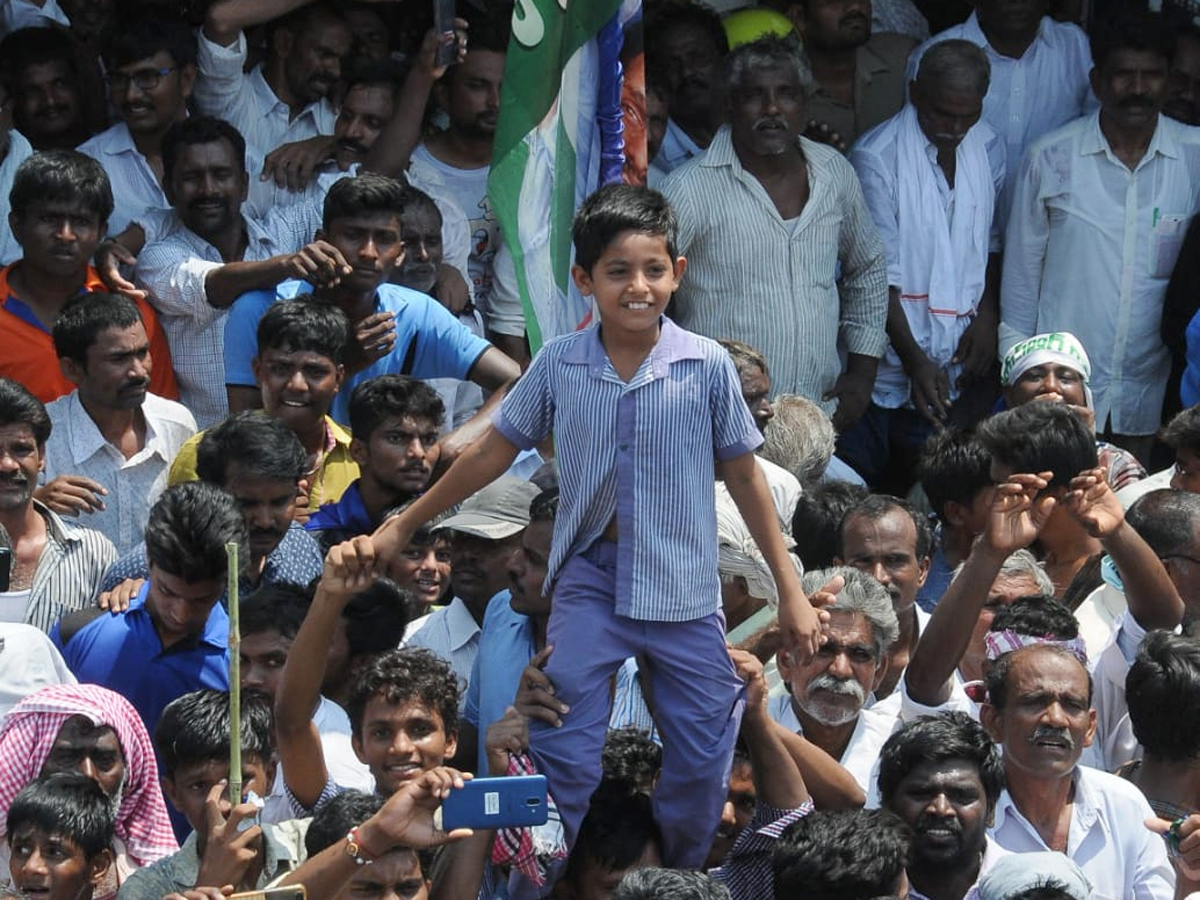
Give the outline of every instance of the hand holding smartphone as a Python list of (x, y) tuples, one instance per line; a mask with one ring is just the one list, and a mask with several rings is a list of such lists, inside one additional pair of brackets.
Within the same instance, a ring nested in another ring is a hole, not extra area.
[(529, 827), (546, 823), (548, 816), (546, 779), (544, 775), (521, 776), (471, 779), (461, 788), (453, 789), (442, 805), (442, 827), (447, 831), (462, 828), (491, 829), (513, 827)]
[[(446, 33), (453, 34), (455, 30), (456, 6), (455, 0), (434, 0), (434, 30), (444, 40)], [(457, 40), (452, 40), (448, 42), (439, 43), (435, 60), (436, 68), (444, 68), (453, 64), (457, 57)]]

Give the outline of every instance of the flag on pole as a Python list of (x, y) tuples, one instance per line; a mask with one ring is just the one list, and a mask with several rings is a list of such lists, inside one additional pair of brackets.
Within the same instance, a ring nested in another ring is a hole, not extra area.
[(534, 353), (546, 339), (575, 330), (590, 321), (591, 305), (570, 283), (571, 221), (578, 206), (598, 185), (621, 180), (625, 158), (623, 146), (621, 54), (626, 26), (640, 18), (641, 0), (516, 0), (501, 97), (501, 106), (488, 185), (489, 195), (512, 265), (515, 285), (522, 302), (531, 349)]

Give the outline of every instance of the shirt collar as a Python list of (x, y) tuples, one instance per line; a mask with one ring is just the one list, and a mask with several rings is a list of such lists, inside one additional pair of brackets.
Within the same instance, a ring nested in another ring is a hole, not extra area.
[(251, 89), (262, 101), (261, 106), (264, 118), (269, 117), (276, 107), (282, 107), (286, 114), (290, 123), (306, 115), (316, 118), (314, 111), (322, 101), (321, 99), (310, 102), (295, 116), (291, 115), (290, 108), (278, 97), (265, 78), (263, 64), (259, 63), (251, 72), (248, 79)]
[[(214, 606), (201, 633), (193, 640), (185, 639), (182, 644), (205, 644), (219, 651), (227, 651), (229, 634), (229, 618), (221, 602), (217, 602)], [(150, 581), (148, 577), (134, 599), (130, 603), (125, 615), (129, 614), (144, 616), (148, 627), (154, 631), (154, 626), (149, 613), (144, 607), (150, 586)], [(173, 652), (168, 650), (159, 652)]]
[[(655, 378), (665, 377), (670, 364), (679, 360), (704, 358), (696, 336), (675, 324), (671, 319), (661, 315), (659, 338), (650, 354), (652, 372)], [(592, 377), (600, 378), (609, 364), (609, 359), (600, 337), (602, 322), (588, 328), (582, 337), (563, 354), (563, 362), (588, 365)]]
[(59, 544), (64, 544), (70, 542), (76, 542), (82, 539), (78, 531), (79, 526), (66, 522), (57, 514), (42, 503), (36, 499), (32, 501), (34, 509), (41, 515), (47, 526), (48, 531), (53, 541)]
[[(1072, 774), (1074, 788), (1072, 822), (1069, 830), (1074, 833), (1076, 824), (1085, 832), (1099, 817), (1095, 793), (1083, 778), (1083, 767), (1077, 764)], [(997, 804), (994, 824), (990, 832), (995, 835), (1004, 827), (1009, 816), (1015, 814), (1024, 819), (1007, 788), (1002, 793)]]
[(447, 629), (449, 641), (449, 649), (454, 652), (466, 646), (481, 630), (479, 626), (463, 601), (456, 596), (445, 609), (445, 622)]
[[(977, 13), (973, 10), (963, 25), (962, 38), (985, 48), (994, 56), (1000, 56), (990, 44), (978, 21)], [(1050, 39), (1050, 31), (1055, 25), (1049, 16), (1043, 16), (1039, 24), (1038, 31), (1032, 44), (1026, 50), (1026, 55), (1036, 43), (1048, 44)]]
[(324, 418), (326, 427), (326, 436), (327, 440), (326, 451), (330, 452), (338, 446), (349, 447), (352, 437), (349, 432), (330, 417), (327, 414)]
[[(1142, 158), (1138, 164), (1138, 168), (1158, 154), (1174, 159), (1180, 158), (1180, 149), (1176, 134), (1171, 126), (1171, 121), (1160, 112), (1154, 134)], [(1091, 113), (1090, 120), (1079, 141), (1079, 156), (1102, 154), (1122, 165), (1115, 155), (1099, 124), (1100, 110)]]
[(141, 155), (134, 142), (128, 126), (123, 122), (119, 122), (109, 129), (108, 137), (101, 150), (107, 155), (115, 156), (127, 153), (133, 153)]
[[(73, 462), (77, 465), (81, 465), (91, 458), (103, 448), (112, 446), (101, 433), (83, 406), (76, 389), (67, 396), (67, 418), (70, 423), (70, 450)], [(137, 456), (148, 452), (160, 457), (169, 464), (172, 460), (171, 456), (158, 438), (154, 417), (147, 412), (145, 402), (142, 409), (146, 427), (145, 444)]]

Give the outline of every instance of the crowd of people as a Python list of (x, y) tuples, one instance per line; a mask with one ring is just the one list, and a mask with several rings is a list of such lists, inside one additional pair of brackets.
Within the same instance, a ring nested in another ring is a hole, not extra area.
[[(219, 900), (233, 893), (302, 884), (312, 900), (877, 900), (1184, 900), (1200, 884), (1200, 294), (1200, 20), (1182, 3), (911, 0), (768, 0), (723, 14), (697, 0), (644, 0), (641, 65), (628, 63), (623, 101), (633, 183), (602, 186), (575, 211), (571, 278), (595, 320), (530, 352), (513, 255), (498, 227), (488, 185), (516, 3), (463, 1), (452, 32), (437, 32), (426, 4), (297, 0), (1, 0), (0, 14), (0, 348), (0, 898), (58, 900)], [(439, 807), (473, 777), (545, 776), (546, 824), (476, 830), (445, 828)]]

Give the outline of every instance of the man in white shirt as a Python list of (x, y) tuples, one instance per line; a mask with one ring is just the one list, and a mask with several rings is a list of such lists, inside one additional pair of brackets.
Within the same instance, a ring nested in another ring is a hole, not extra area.
[(1097, 62), (1090, 78), (1101, 104), (1100, 112), (1078, 120), (1045, 137), (1031, 148), (1016, 182), (1005, 246), (1001, 301), (1000, 351), (1038, 333), (1071, 331), (1088, 350), (1093, 362), (1091, 385), (1097, 433), (1144, 459), (1159, 425), (1170, 360), (1159, 333), (1166, 288), (1191, 218), (1200, 206), (1200, 132), (1161, 115), (1167, 92), (1171, 34), (1154, 14), (1129, 12), (1101, 27), (1094, 45)]
[(880, 684), (888, 668), (887, 651), (898, 635), (898, 624), (887, 590), (868, 574), (846, 567), (806, 572), (802, 585), (809, 595), (837, 575), (846, 580), (834, 603), (824, 607), (831, 619), (823, 628), (826, 641), (808, 664), (797, 663), (786, 650), (778, 656), (779, 670), (788, 692), (770, 700), (771, 717), (819, 747), (848, 770), (868, 798), (873, 797), (873, 776), (880, 750), (897, 723), (896, 715), (865, 708), (869, 696)]
[[(11, 189), (15, 172), (22, 162), (31, 155), (33, 151), (31, 146), (24, 136), (13, 128), (13, 109), (16, 101), (7, 85), (0, 85), (0, 196), (7, 197)], [(14, 237), (6, 216), (0, 223), (0, 265), (7, 265), (21, 258), (23, 250)]]
[(1050, 850), (1064, 853), (1078, 864), (1090, 880), (1095, 896), (1136, 900), (1172, 900), (1176, 881), (1162, 838), (1141, 825), (1154, 814), (1137, 787), (1116, 776), (1079, 765), (1080, 753), (1092, 743), (1096, 723), (1086, 665), (1065, 648), (1042, 643), (1014, 650), (996, 659), (987, 675), (988, 699), (981, 708), (982, 721), (993, 739), (1002, 745), (1006, 787), (999, 800), (990, 836), (1004, 849), (1015, 853)]
[[(330, 97), (341, 74), (341, 66), (352, 50), (353, 33), (336, 5), (326, 2), (306, 4), (306, 0), (222, 0), (209, 7), (199, 38), (196, 104), (201, 112), (230, 121), (250, 143), (268, 153), (284, 143), (321, 136), (320, 147), (327, 150), (337, 111)], [(246, 73), (247, 46), (244, 29), (272, 21), (267, 59)]]
[(949, 39), (965, 39), (983, 48), (991, 65), (991, 78), (983, 109), (983, 120), (999, 135), (1006, 149), (1006, 191), (999, 208), (1002, 223), (1011, 200), (1011, 187), (1027, 148), (1040, 137), (1082, 115), (1094, 102), (1087, 81), (1093, 64), (1086, 34), (1076, 24), (1055, 21), (1048, 14), (1048, 0), (1016, 4), (1000, 0), (979, 0), (965, 22), (941, 32), (917, 48), (910, 57), (906, 73), (910, 81), (916, 74), (919, 61), (931, 45)]
[(411, 624), (405, 646), (428, 648), (450, 663), (463, 688), (461, 707), (477, 653), (482, 622), (490, 601), (502, 593), (507, 597), (509, 557), (521, 546), (521, 536), (530, 521), (529, 505), (539, 491), (536, 485), (512, 476), (503, 476), (464, 502), (456, 514), (439, 523), (437, 531), (450, 534), (451, 581), (454, 597), (449, 605)]
[(921, 60), (917, 76), (910, 86), (911, 103), (895, 116), (863, 135), (849, 154), (887, 255), (889, 288), (888, 349), (879, 364), (870, 408), (855, 429), (840, 439), (840, 456), (872, 484), (889, 464), (910, 473), (928, 436), (949, 418), (950, 409), (968, 383), (986, 376), (994, 359), (998, 316), (1000, 234), (994, 223), (994, 209), (1005, 178), (1004, 148), (992, 129), (979, 121), (991, 71), (985, 52), (966, 40), (949, 40), (933, 45)]
[(152, 504), (166, 487), (169, 465), (181, 446), (197, 430), (192, 416), (183, 405), (148, 393), (151, 368), (150, 344), (136, 304), (123, 296), (94, 293), (80, 296), (66, 305), (54, 323), (55, 347), (64, 375), (77, 386), (76, 390), (46, 406), (53, 425), (53, 436), (47, 443), (45, 478), (48, 482), (61, 475), (76, 475), (91, 479), (103, 488), (100, 508), (90, 513), (89, 524), (110, 538), (120, 554), (128, 551), (141, 541)]

